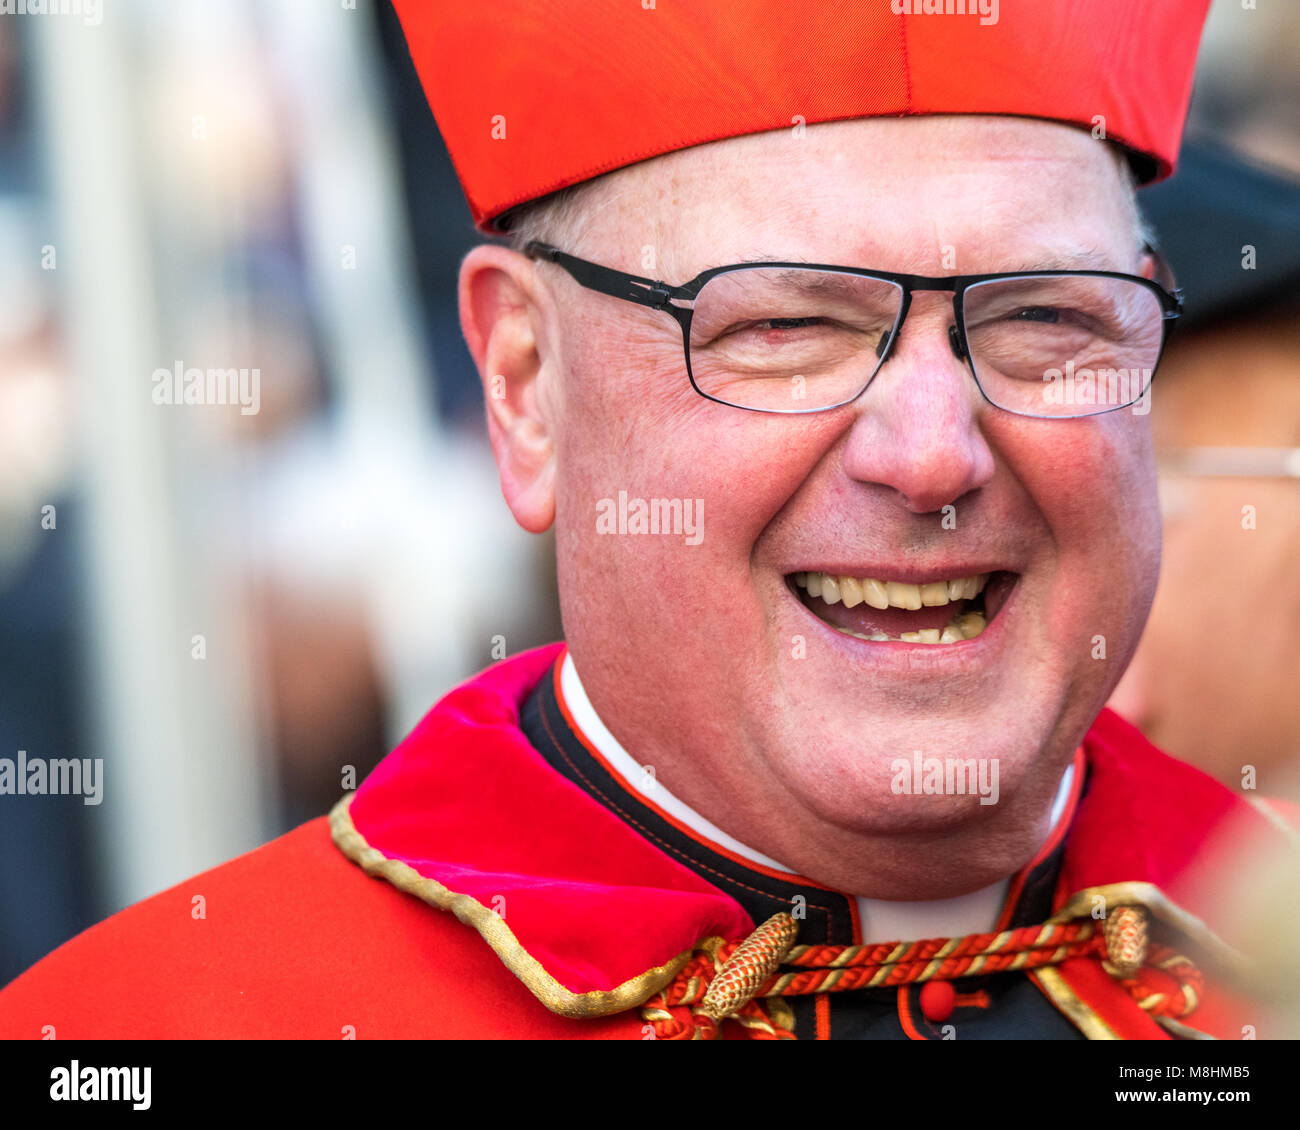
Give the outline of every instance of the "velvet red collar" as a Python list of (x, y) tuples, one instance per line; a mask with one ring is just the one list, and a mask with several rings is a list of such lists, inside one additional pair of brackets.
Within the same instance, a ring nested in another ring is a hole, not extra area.
[[(564, 644), (553, 644), (497, 663), (448, 694), (333, 814), (335, 840), (354, 861), (475, 927), (545, 1005), (565, 1015), (595, 1015), (631, 1006), (668, 980), (696, 944), (709, 937), (743, 938), (754, 926), (737, 902), (653, 846), (644, 837), (548, 766), (518, 728), (520, 705), (557, 659)], [(1211, 778), (1160, 753), (1120, 717), (1104, 710), (1084, 740), (1089, 780), (1068, 835), (1057, 904), (1089, 913), (1088, 897), (1099, 890), (1148, 904), (1157, 915), (1188, 931), (1205, 933), (1201, 917), (1212, 914), (1205, 897), (1183, 881), (1211, 831), (1236, 818), (1246, 821), (1254, 810)]]

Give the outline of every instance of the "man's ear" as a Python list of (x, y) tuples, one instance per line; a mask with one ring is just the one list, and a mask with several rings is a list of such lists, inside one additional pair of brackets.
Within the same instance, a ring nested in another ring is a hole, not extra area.
[(555, 462), (553, 420), (547, 418), (539, 384), (543, 366), (535, 331), (541, 320), (532, 261), (517, 252), (493, 244), (475, 247), (462, 262), (459, 278), (459, 305), (462, 330), (481, 377), (486, 402), (489, 437), (499, 469), (502, 492), (517, 522), (529, 532), (542, 533), (552, 525), (555, 513)]

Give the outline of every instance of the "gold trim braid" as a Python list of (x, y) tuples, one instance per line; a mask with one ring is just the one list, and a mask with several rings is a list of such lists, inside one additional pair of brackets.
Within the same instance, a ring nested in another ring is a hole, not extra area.
[[(1101, 896), (1108, 909), (1139, 906), (1199, 944), (1212, 959), (1234, 974), (1249, 978), (1253, 965), (1246, 956), (1223, 940), (1200, 919), (1172, 901), (1156, 885), (1146, 882), (1128, 881), (1082, 889), (1074, 893), (1062, 908), (1047, 921), (1054, 923), (1063, 923), (1091, 916), (1093, 900)], [(1059, 1008), (1090, 1040), (1113, 1040), (1121, 1038), (1102, 1018), (1073, 991), (1058, 969), (1046, 966), (1028, 974)], [(1179, 1022), (1163, 1017), (1156, 1017), (1157, 1022), (1175, 1035), (1187, 1039), (1213, 1039), (1208, 1035)]]
[(1046, 966), (1028, 973), (1029, 978), (1038, 984), (1058, 1008), (1089, 1040), (1119, 1040), (1119, 1035), (1093, 1009), (1081, 1000), (1060, 974), (1059, 970), (1051, 966)]
[(1093, 898), (1102, 897), (1108, 909), (1126, 906), (1143, 906), (1154, 916), (1183, 934), (1202, 947), (1207, 956), (1235, 975), (1249, 978), (1253, 971), (1253, 964), (1247, 956), (1227, 943), (1200, 919), (1172, 901), (1156, 885), (1146, 882), (1129, 881), (1087, 888), (1075, 892), (1061, 909), (1047, 921), (1054, 923), (1062, 923), (1091, 916)]
[(398, 889), (438, 909), (452, 912), (459, 920), (477, 931), (505, 965), (546, 1008), (561, 1016), (578, 1019), (610, 1015), (639, 1006), (668, 984), (694, 952), (688, 949), (662, 965), (650, 969), (610, 990), (575, 993), (562, 986), (520, 943), (502, 917), (469, 895), (452, 892), (435, 880), (423, 877), (407, 864), (386, 857), (367, 843), (355, 827), (348, 809), (355, 793), (348, 793), (335, 804), (329, 817), (332, 840), (342, 853), (370, 876), (384, 879)]

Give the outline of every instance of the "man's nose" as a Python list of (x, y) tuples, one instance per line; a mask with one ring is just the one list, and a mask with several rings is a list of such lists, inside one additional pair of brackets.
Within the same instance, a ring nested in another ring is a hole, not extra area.
[(951, 332), (952, 302), (935, 295), (917, 299), (888, 359), (853, 407), (857, 413), (844, 453), (844, 469), (850, 477), (863, 482), (883, 484), (897, 491), (907, 509), (917, 514), (936, 512), (989, 482), (994, 471), (994, 457), (979, 426), (985, 405), (966, 362), (956, 356), (956, 334)]

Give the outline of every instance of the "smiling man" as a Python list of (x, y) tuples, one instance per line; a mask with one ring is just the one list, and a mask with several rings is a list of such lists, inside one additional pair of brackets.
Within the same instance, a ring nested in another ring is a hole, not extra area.
[[(600, 224), (556, 224), (553, 239), (612, 269), (635, 268), (647, 231), (663, 278), (683, 281), (720, 265), (782, 260), (942, 277), (946, 257), (973, 275), (1081, 267), (1109, 273), (961, 280), (963, 344), (955, 344), (952, 279), (907, 282), (803, 266), (732, 268), (665, 304), (692, 303), (686, 360), (679, 318), (584, 289), (570, 275), (493, 246), (474, 250), (461, 269), (465, 332), (482, 373), (503, 378), (504, 395), (487, 401), (506, 499), (527, 530), (560, 522), (559, 583), (569, 654), (598, 716), (672, 794), (753, 848), (833, 887), (887, 899), (948, 898), (1007, 878), (1047, 837), (1049, 811), (1068, 761), (1135, 647), (1156, 585), (1160, 528), (1146, 417), (1104, 405), (1060, 405), (1061, 413), (1103, 410), (1090, 419), (1052, 419), (1042, 373), (1066, 363), (1154, 368), (1166, 319), (1120, 157), (1084, 131), (1034, 119), (940, 116), (814, 124), (800, 140), (769, 132), (685, 150), (604, 177), (568, 203), (571, 214), (595, 213)], [(705, 535), (697, 549), (674, 537), (594, 537), (594, 500), (619, 493), (705, 500)], [(895, 795), (895, 760), (916, 750), (998, 766), (1001, 802), (981, 808), (966, 795)], [(582, 275), (584, 266), (530, 243), (533, 254)]]
[[(449, 695), (332, 816), (114, 918), (49, 958), (5, 992), (10, 1034), (54, 1022), (74, 1034), (650, 1037), (1082, 1039), (1235, 1036), (1261, 1018), (1229, 976), (1243, 964), (1196, 868), (1224, 832), (1282, 841), (1268, 817), (1203, 775), (1162, 755), (1103, 706), (1139, 641), (1160, 569), (1159, 522), (1148, 420), (1152, 378), (1181, 299), (1143, 228), (1133, 189), (1173, 167), (1204, 5), (1048, 2), (944, 13), (884, 4), (789, 13), (784, 5), (570, 5), (567, 16), (521, 0), (468, 16), (455, 4), (398, 3), (415, 60), (480, 227), (512, 238), (472, 250), (460, 269), (461, 325), (484, 382), (488, 426), (506, 502), (525, 531), (555, 530), (565, 643), (502, 661)], [(113, 960), (123, 988), (78, 992), (88, 968)], [(134, 947), (146, 932), (173, 965), (162, 985)], [(197, 890), (225, 911), (195, 931), (186, 900)]]

